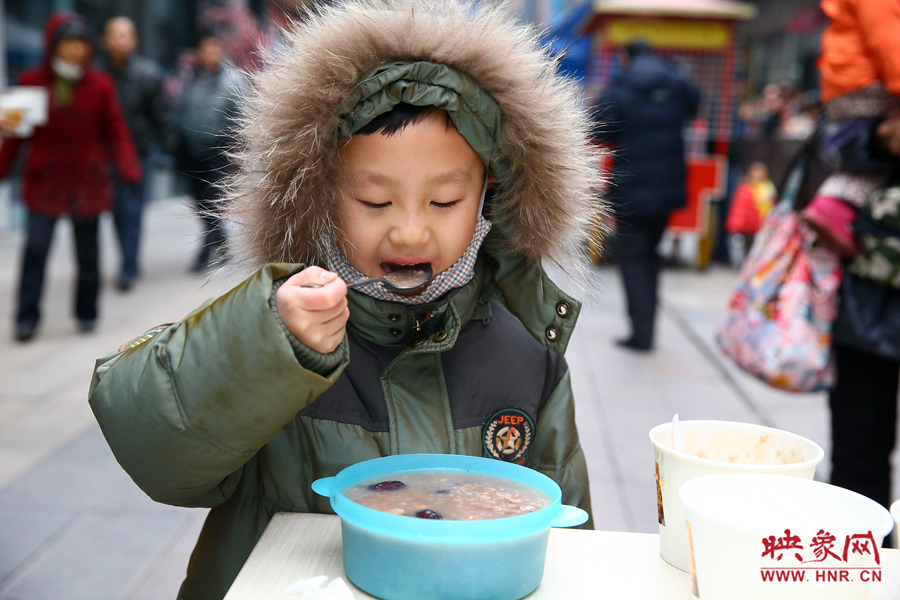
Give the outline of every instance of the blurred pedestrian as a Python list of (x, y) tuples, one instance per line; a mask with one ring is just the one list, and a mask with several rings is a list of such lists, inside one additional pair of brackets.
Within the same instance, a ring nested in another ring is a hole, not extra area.
[[(93, 332), (98, 314), (97, 305), (100, 284), (99, 269), (98, 224), (100, 214), (112, 207), (113, 185), (109, 170), (114, 161), (123, 181), (135, 183), (141, 181), (141, 171), (132, 141), (119, 107), (113, 82), (103, 73), (90, 65), (93, 52), (92, 37), (82, 17), (70, 12), (58, 12), (49, 18), (43, 32), (45, 52), (42, 65), (21, 73), (19, 84), (47, 88), (50, 100), (47, 125), (37, 127), (30, 139), (23, 174), (23, 195), (27, 211), (27, 231), (18, 296), (15, 337), (20, 341), (32, 340), (40, 320), (40, 305), (47, 259), (56, 222), (61, 217), (68, 215), (73, 223), (78, 269), (74, 313), (82, 332)], [(9, 123), (0, 122), (4, 137), (0, 151), (0, 178), (6, 177), (25, 139), (10, 137)]]
[(213, 32), (204, 32), (199, 37), (195, 50), (196, 66), (186, 77), (174, 108), (175, 129), (178, 140), (176, 153), (180, 170), (189, 177), (191, 192), (195, 200), (198, 214), (203, 222), (204, 230), (201, 249), (192, 266), (194, 272), (204, 272), (224, 250), (225, 238), (224, 224), (219, 214), (216, 200), (221, 196), (220, 183), (230, 166), (228, 155), (233, 119), (236, 115), (238, 100), (244, 85), (242, 76), (225, 62), (223, 44)]
[(627, 45), (624, 69), (612, 82), (596, 103), (595, 117), (605, 125), (596, 128), (597, 139), (615, 144), (613, 175), (608, 197), (616, 212), (617, 228), (617, 259), (624, 283), (631, 326), (631, 336), (617, 341), (618, 345), (638, 351), (649, 351), (653, 348), (658, 283), (661, 259), (656, 249), (665, 230), (671, 211), (686, 206), (686, 171), (683, 132), (686, 121), (696, 116), (701, 98), (700, 90), (677, 65), (658, 56), (646, 42), (638, 41)]
[[(900, 111), (900, 13), (893, 0), (822, 0), (822, 9), (832, 21), (823, 33), (819, 62), (826, 125), (823, 129), (820, 153), (834, 171), (802, 213), (804, 219), (816, 232), (820, 242), (843, 258), (850, 258), (858, 252), (853, 229), (857, 210), (865, 207), (868, 198), (883, 182), (895, 167), (895, 159), (871, 152), (877, 145), (870, 142), (879, 124), (891, 114)], [(845, 140), (857, 137), (856, 130), (864, 132), (862, 144), (845, 144)]]
[(869, 206), (862, 208), (855, 229), (860, 251), (857, 256), (845, 263), (844, 281), (841, 290), (841, 307), (835, 327), (833, 342), (837, 379), (829, 393), (832, 439), (832, 462), (831, 483), (858, 492), (888, 507), (892, 501), (891, 460), (896, 441), (898, 391), (900, 379), (900, 252), (900, 164), (900, 115), (884, 120), (877, 132), (878, 143), (895, 157), (895, 168), (887, 183), (868, 197)]
[(265, 4), (265, 18), (262, 24), (262, 30), (265, 34), (264, 38), (267, 44), (267, 49), (275, 56), (281, 56), (287, 46), (286, 33), (294, 22), (298, 22), (303, 19), (302, 3), (297, 0), (271, 0)]
[(142, 183), (132, 183), (119, 179), (116, 183), (113, 216), (121, 253), (121, 264), (117, 287), (124, 292), (131, 289), (140, 272), (139, 263), (139, 249), (141, 234), (143, 209), (149, 187), (150, 171), (148, 167), (148, 158), (154, 146), (161, 146), (166, 142), (167, 122), (167, 105), (162, 86), (162, 74), (158, 65), (151, 60), (136, 54), (138, 40), (134, 22), (126, 16), (110, 18), (106, 23), (102, 40), (103, 51), (98, 58), (97, 65), (112, 77), (115, 83), (120, 105), (134, 142), (145, 177)]
[(775, 187), (770, 178), (766, 165), (761, 162), (755, 162), (748, 166), (747, 173), (742, 182), (737, 186), (729, 207), (725, 228), (729, 235), (730, 258), (733, 265), (739, 266), (742, 262), (753, 242), (755, 235), (759, 230), (762, 222), (774, 205), (776, 193)]
[(817, 91), (804, 94), (797, 92), (799, 100), (795, 103), (796, 109), (785, 119), (782, 125), (782, 137), (786, 139), (805, 140), (813, 134), (822, 109)]
[(763, 89), (759, 109), (760, 132), (763, 139), (774, 139), (780, 137), (785, 110), (787, 105), (788, 84), (769, 83)]
[(834, 333), (836, 382), (829, 394), (832, 432), (832, 483), (868, 496), (887, 507), (891, 501), (891, 457), (896, 441), (898, 386), (900, 368), (900, 275), (886, 281), (885, 275), (900, 274), (900, 211), (898, 207), (900, 160), (900, 39), (900, 11), (892, 0), (822, 0), (822, 9), (831, 20), (822, 37), (819, 65), (826, 123), (818, 153), (834, 169), (802, 214), (824, 244), (848, 258), (841, 293), (841, 307)]

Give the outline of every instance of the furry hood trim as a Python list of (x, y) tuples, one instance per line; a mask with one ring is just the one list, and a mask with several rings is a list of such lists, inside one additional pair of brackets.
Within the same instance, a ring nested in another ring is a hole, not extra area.
[(517, 23), (504, 5), (477, 5), (461, 0), (349, 0), (312, 11), (285, 33), (286, 48), (265, 60), (268, 67), (253, 75), (238, 126), (237, 172), (227, 180), (224, 207), (226, 215), (240, 225), (232, 253), (253, 267), (272, 262), (320, 264), (337, 232), (333, 217), (337, 191), (331, 182), (333, 165), (348, 131), (346, 121), (361, 81), (375, 69), (394, 63), (438, 63), (473, 79), (499, 109), (500, 120), (494, 153), (504, 173), (497, 173), (498, 185), (485, 204), (485, 215), (496, 225), (485, 248), (494, 255), (516, 257), (538, 266), (543, 259), (555, 262), (578, 281), (585, 284), (589, 263), (586, 256), (589, 239), (601, 231), (602, 204), (598, 198), (600, 152), (590, 143), (589, 120), (576, 84), (556, 74), (556, 62), (539, 43), (535, 31)]

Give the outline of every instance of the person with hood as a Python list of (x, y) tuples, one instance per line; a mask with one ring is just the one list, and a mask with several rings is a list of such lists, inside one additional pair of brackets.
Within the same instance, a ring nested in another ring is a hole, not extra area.
[[(236, 171), (223, 205), (241, 235), (233, 238), (235, 262), (257, 269), (248, 279), (178, 322), (157, 326), (96, 362), (89, 403), (118, 461), (150, 498), (168, 504), (212, 508), (192, 556), (179, 599), (222, 599), (271, 517), (279, 511), (332, 513), (328, 500), (311, 492), (310, 483), (361, 461), (393, 454), (440, 453), (482, 456), (535, 468), (560, 484), (563, 501), (590, 511), (589, 477), (577, 434), (569, 371), (563, 356), (582, 305), (557, 287), (541, 267), (545, 259), (567, 268), (583, 289), (591, 283), (586, 243), (604, 215), (596, 194), (599, 158), (576, 84), (558, 75), (548, 51), (502, 7), (443, 0), (349, 0), (313, 10), (284, 34), (289, 48), (256, 75), (243, 114)], [(375, 283), (348, 290), (348, 282), (413, 265), (428, 265), (434, 274), (419, 290), (396, 294)]]
[(661, 258), (657, 250), (672, 211), (686, 205), (686, 172), (683, 130), (686, 122), (696, 116), (701, 100), (700, 91), (677, 65), (658, 56), (646, 42), (636, 41), (627, 45), (623, 68), (595, 104), (595, 139), (615, 146), (614, 165), (608, 199), (614, 207), (617, 226), (616, 258), (624, 285), (631, 328), (631, 336), (617, 341), (619, 346), (642, 352), (650, 351), (653, 346)]
[(36, 128), (30, 139), (8, 137), (8, 128), (0, 124), (4, 137), (0, 146), (0, 180), (7, 176), (23, 143), (29, 142), (23, 170), (23, 196), (27, 211), (27, 230), (18, 296), (15, 336), (19, 342), (34, 338), (40, 319), (40, 305), (46, 264), (56, 223), (62, 216), (69, 216), (73, 223), (78, 269), (74, 311), (81, 332), (93, 331), (98, 314), (97, 304), (100, 284), (98, 226), (100, 214), (112, 208), (113, 186), (109, 168), (115, 164), (123, 181), (137, 183), (142, 176), (134, 147), (116, 97), (115, 87), (107, 75), (91, 67), (92, 37), (81, 16), (68, 12), (59, 12), (50, 17), (44, 27), (45, 56), (42, 64), (21, 74), (19, 84), (47, 88), (49, 96), (49, 111), (47, 123)]
[(128, 124), (142, 167), (147, 175), (141, 184), (117, 182), (113, 214), (121, 255), (120, 273), (116, 285), (120, 291), (130, 291), (139, 275), (139, 250), (143, 211), (148, 188), (149, 173), (147, 169), (150, 154), (154, 147), (162, 147), (168, 142), (168, 107), (162, 85), (162, 71), (154, 61), (135, 53), (138, 42), (136, 26), (130, 18), (123, 16), (109, 18), (105, 25), (102, 42), (104, 51), (98, 58), (96, 65), (113, 79), (124, 118)]

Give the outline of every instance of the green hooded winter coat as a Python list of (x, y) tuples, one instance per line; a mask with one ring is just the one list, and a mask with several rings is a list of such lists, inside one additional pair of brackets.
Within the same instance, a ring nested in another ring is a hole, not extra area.
[[(273, 514), (281, 511), (332, 512), (327, 499), (314, 495), (309, 484), (367, 458), (420, 452), (476, 455), (515, 461), (545, 473), (563, 488), (563, 501), (591, 511), (587, 470), (577, 435), (569, 374), (563, 356), (581, 306), (545, 275), (540, 261), (556, 260), (577, 277), (586, 264), (582, 249), (597, 217), (596, 156), (587, 143), (588, 121), (580, 107), (577, 88), (554, 75), (554, 62), (501, 8), (480, 8), (438, 0), (354, 0), (317, 11), (288, 34), (288, 48), (257, 76), (245, 106), (240, 157), (224, 208), (244, 227), (236, 257), (260, 268), (244, 282), (176, 323), (153, 329), (97, 362), (90, 394), (90, 404), (118, 461), (151, 498), (171, 505), (212, 508), (194, 551), (179, 599), (222, 599)], [(342, 140), (399, 102), (442, 107), (498, 180), (498, 188), (485, 204), (485, 215), (495, 224), (479, 254), (473, 280), (432, 304), (415, 306), (379, 301), (351, 289), (347, 335), (336, 351), (321, 356), (288, 333), (275, 308), (274, 295), (280, 283), (309, 264), (323, 264), (323, 241), (337, 235), (330, 217), (334, 195), (329, 174)], [(510, 456), (493, 449), (490, 424), (506, 410), (526, 417), (525, 442)]]

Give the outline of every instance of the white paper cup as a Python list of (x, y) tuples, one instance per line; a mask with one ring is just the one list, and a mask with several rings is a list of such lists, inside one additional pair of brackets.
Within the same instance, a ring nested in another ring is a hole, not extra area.
[(691, 576), (694, 594), (703, 600), (866, 600), (873, 583), (882, 579), (880, 549), (884, 537), (890, 533), (893, 523), (888, 510), (860, 494), (824, 483), (796, 478), (754, 473), (732, 473), (706, 476), (686, 482), (679, 493), (685, 507), (690, 544)]
[[(893, 518), (895, 525), (895, 531), (900, 533), (900, 499), (891, 504), (890, 508), (890, 512)], [(897, 534), (896, 537), (899, 543), (900, 541), (900, 534)]]
[(816, 466), (824, 458), (824, 452), (819, 445), (801, 436), (773, 428), (747, 423), (720, 421), (681, 421), (679, 427), (682, 439), (682, 452), (674, 451), (672, 423), (665, 423), (654, 428), (648, 433), (654, 448), (656, 467), (660, 554), (670, 565), (688, 572), (688, 548), (684, 509), (679, 496), (680, 486), (692, 479), (710, 474), (741, 472), (778, 474), (809, 479), (813, 478)]

